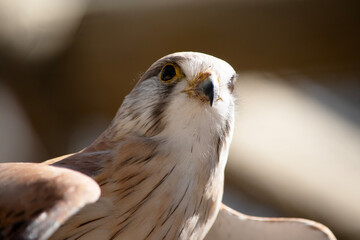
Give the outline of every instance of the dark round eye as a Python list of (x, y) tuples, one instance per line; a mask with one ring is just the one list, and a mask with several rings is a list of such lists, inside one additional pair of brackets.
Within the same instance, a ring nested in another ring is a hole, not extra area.
[(161, 80), (167, 82), (165, 81), (169, 81), (171, 80), (175, 77), (177, 73), (176, 72), (175, 66), (171, 64), (168, 64), (164, 66), (161, 72), (160, 80), (161, 78)]

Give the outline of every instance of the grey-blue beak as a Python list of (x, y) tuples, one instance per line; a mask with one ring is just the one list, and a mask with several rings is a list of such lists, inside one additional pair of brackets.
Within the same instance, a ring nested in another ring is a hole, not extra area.
[(211, 106), (212, 106), (215, 98), (217, 98), (217, 89), (214, 85), (213, 80), (211, 77), (209, 77), (207, 78), (201, 82), (197, 88), (198, 92), (203, 94), (209, 99), (210, 105)]

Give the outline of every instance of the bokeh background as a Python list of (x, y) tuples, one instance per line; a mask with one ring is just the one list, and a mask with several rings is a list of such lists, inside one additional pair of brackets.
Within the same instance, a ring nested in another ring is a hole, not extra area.
[(319, 221), (330, 227), (339, 239), (360, 239), (360, 1), (310, 0), (182, 0), (170, 1), (110, 0), (104, 1), (82, 0), (75, 1), (61, 0), (0, 0), (0, 162), (19, 161), (39, 162), (53, 157), (80, 150), (94, 140), (108, 125), (125, 96), (132, 88), (141, 74), (157, 59), (172, 52), (188, 50), (204, 52), (226, 60), (238, 71), (239, 77), (236, 85), (237, 103), (236, 128), (226, 173), (225, 202), (240, 211), (251, 215), (266, 216), (304, 217)]

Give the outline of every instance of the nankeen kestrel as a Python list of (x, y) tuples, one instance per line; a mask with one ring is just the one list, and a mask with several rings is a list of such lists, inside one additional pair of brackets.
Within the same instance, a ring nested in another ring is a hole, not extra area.
[[(234, 126), (234, 98), (233, 93), (236, 74), (233, 68), (224, 61), (206, 54), (191, 52), (180, 52), (163, 57), (151, 65), (124, 101), (109, 127), (89, 146), (77, 153), (50, 160), (40, 164), (30, 163), (10, 163), (0, 164), (0, 239), (84, 239), (88, 240), (117, 239), (188, 239), (203, 240), (212, 227), (207, 239), (272, 239), (270, 234), (280, 227), (283, 238), (276, 237), (273, 239), (291, 239), (292, 234), (298, 231), (300, 238), (304, 232), (311, 234), (306, 239), (335, 239), (326, 227), (308, 220), (290, 220), (258, 219), (240, 214), (222, 205), (224, 170), (227, 159)], [(283, 223), (291, 223), (288, 231)], [(260, 237), (251, 238), (252, 231)], [(228, 227), (236, 224), (234, 232)], [(242, 229), (237, 236), (232, 235)], [(264, 232), (261, 236), (262, 225)]]

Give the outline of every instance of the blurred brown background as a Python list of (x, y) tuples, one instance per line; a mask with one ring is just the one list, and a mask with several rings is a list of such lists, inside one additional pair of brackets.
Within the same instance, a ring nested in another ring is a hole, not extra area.
[(332, 229), (339, 239), (360, 239), (360, 5), (359, 1), (307, 0), (251, 0), (172, 1), (156, 0), (150, 1), (110, 0), (104, 1), (28, 0), (0, 0), (0, 162), (17, 161), (40, 161), (82, 149), (107, 127), (126, 94), (132, 89), (138, 78), (152, 62), (169, 53), (188, 50), (204, 52), (226, 60), (238, 71), (237, 94), (238, 100), (236, 129), (228, 165), (224, 202), (245, 213), (262, 216), (281, 216), (310, 218), (322, 222)]

